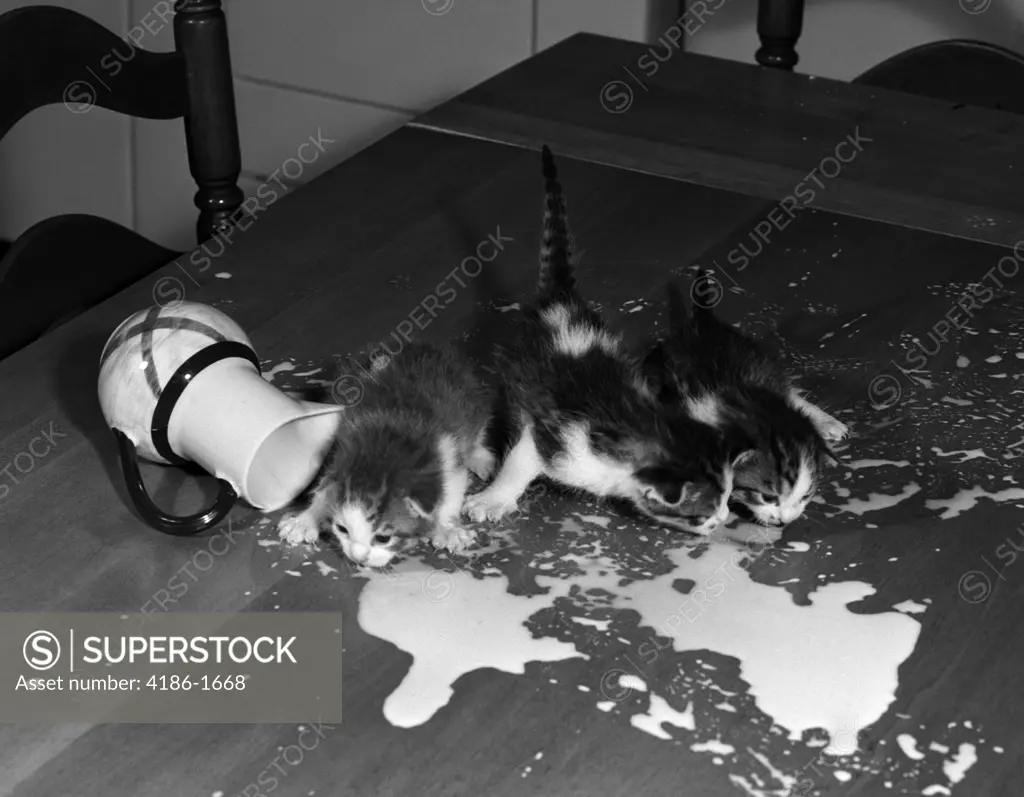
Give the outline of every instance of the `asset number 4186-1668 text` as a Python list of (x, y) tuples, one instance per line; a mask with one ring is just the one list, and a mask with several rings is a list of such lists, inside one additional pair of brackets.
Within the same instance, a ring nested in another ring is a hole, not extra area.
[(200, 676), (193, 678), (189, 675), (182, 676), (176, 675), (161, 675), (159, 676), (151, 676), (146, 683), (147, 688), (162, 691), (189, 691), (194, 689), (198, 691), (228, 691), (245, 689), (247, 675), (219, 676), (211, 677), (207, 675)]

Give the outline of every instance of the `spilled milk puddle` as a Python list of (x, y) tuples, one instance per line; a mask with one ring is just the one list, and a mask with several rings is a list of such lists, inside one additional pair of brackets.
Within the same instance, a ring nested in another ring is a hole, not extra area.
[[(760, 558), (808, 556), (801, 546), (778, 548), (757, 540), (761, 530), (738, 528), (731, 533), (753, 531), (756, 540), (745, 544), (724, 534), (698, 544), (635, 526), (621, 518), (587, 514), (556, 519), (538, 507), (525, 528), (503, 536), (497, 550), (457, 562), (459, 569), (429, 570), (422, 561), (406, 560), (387, 574), (372, 574), (360, 595), (359, 621), (364, 630), (393, 644), (413, 657), (408, 674), (382, 707), (387, 720), (400, 728), (423, 724), (452, 699), (457, 677), (481, 666), (521, 675), (527, 662), (589, 659), (589, 681), (566, 681), (561, 685), (593, 694), (595, 710), (619, 716), (637, 730), (662, 740), (680, 742), (726, 767), (735, 785), (759, 795), (794, 789), (808, 749), (857, 771), (857, 732), (883, 717), (895, 696), (898, 666), (912, 653), (922, 626), (912, 615), (898, 610), (860, 615), (847, 608), (875, 591), (862, 581), (834, 582), (810, 593), (808, 605), (798, 605), (784, 587), (755, 582), (750, 570)], [(751, 723), (771, 742), (772, 754), (749, 747)], [(779, 740), (787, 750), (783, 762), (776, 761)], [(513, 569), (518, 588), (509, 589)], [(522, 573), (533, 581), (526, 590)]]
[[(458, 678), (484, 667), (521, 676), (530, 662), (545, 662), (553, 684), (591, 694), (597, 719), (602, 713), (661, 743), (682, 745), (721, 766), (738, 791), (759, 797), (818, 793), (867, 773), (886, 775), (890, 788), (918, 775), (924, 763), (942, 774), (930, 794), (946, 794), (976, 760), (975, 743), (933, 744), (901, 769), (858, 748), (858, 734), (888, 713), (898, 688), (898, 668), (914, 651), (931, 598), (919, 595), (875, 614), (856, 611), (856, 604), (876, 592), (872, 585), (856, 578), (817, 584), (828, 541), (779, 543), (763, 529), (740, 523), (699, 541), (635, 523), (596, 503), (545, 499), (534, 502), (514, 527), (482, 529), (480, 546), (467, 557), (440, 558), (434, 552), (403, 560), (386, 572), (357, 571), (366, 582), (359, 595), (358, 620), (362, 629), (411, 655), (408, 672), (380, 708), (387, 721), (399, 729), (424, 725), (458, 696)], [(896, 486), (849, 509), (833, 494), (829, 514), (844, 516), (850, 527), (867, 531), (864, 520), (880, 518), (896, 496), (917, 494)], [(586, 677), (559, 675), (558, 662), (587, 660)], [(319, 574), (338, 576), (318, 557)], [(800, 603), (793, 590), (803, 581)]]

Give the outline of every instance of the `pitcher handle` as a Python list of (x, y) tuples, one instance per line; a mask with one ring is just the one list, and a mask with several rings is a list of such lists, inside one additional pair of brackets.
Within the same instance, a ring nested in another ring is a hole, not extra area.
[(149, 497), (139, 469), (136, 447), (129, 437), (122, 431), (116, 428), (112, 430), (118, 442), (121, 466), (132, 502), (147, 523), (159, 531), (176, 536), (191, 536), (207, 530), (217, 524), (230, 512), (238, 497), (234, 488), (225, 480), (219, 478), (219, 492), (212, 506), (205, 510), (189, 516), (176, 516), (165, 513)]

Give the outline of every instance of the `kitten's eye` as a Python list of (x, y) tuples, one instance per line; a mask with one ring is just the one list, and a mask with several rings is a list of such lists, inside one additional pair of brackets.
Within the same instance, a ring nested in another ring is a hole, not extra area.
[(760, 492), (759, 495), (761, 499), (765, 504), (772, 505), (779, 505), (779, 497), (776, 495), (763, 492)]
[(348, 532), (347, 528), (343, 525), (339, 523), (334, 523), (334, 529), (338, 534), (347, 536)]
[(392, 535), (384, 534), (378, 534), (374, 536), (374, 542), (379, 544), (384, 545), (390, 542), (392, 538)]

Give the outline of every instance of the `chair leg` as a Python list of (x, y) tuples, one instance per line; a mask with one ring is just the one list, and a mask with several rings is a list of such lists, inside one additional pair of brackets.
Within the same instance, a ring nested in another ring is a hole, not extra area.
[(795, 48), (802, 30), (804, 0), (759, 0), (757, 30), (762, 45), (755, 56), (758, 63), (764, 66), (792, 71), (799, 59)]
[(198, 243), (211, 238), (214, 232), (231, 227), (231, 218), (241, 205), (244, 195), (237, 183), (241, 168), (241, 160), (226, 22), (220, 0), (178, 0), (174, 22), (176, 46), (185, 64), (189, 111), (185, 123), (190, 170), (198, 186), (194, 201), (200, 212), (197, 228)]

